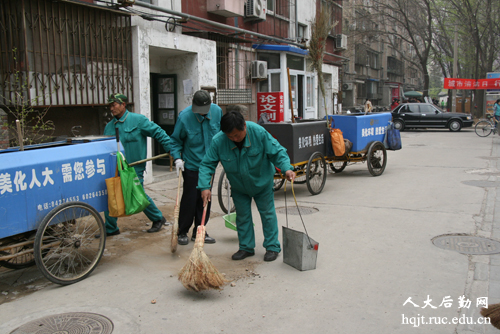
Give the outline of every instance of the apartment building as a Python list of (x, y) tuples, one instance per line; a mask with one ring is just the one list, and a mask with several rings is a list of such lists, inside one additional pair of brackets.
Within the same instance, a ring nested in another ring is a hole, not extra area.
[(389, 20), (382, 21), (381, 17), (370, 13), (370, 4), (365, 0), (355, 0), (344, 3), (344, 15), (343, 20), (344, 32), (348, 37), (347, 48), (343, 55), (349, 58), (349, 62), (344, 62), (342, 70), (342, 93), (344, 110), (362, 106), (368, 97), (375, 106), (385, 107), (389, 106), (394, 98), (402, 99), (405, 91), (418, 91), (423, 89), (423, 82), (422, 73), (410, 60), (415, 58), (415, 51), (412, 46), (402, 40), (397, 33), (388, 33), (399, 28), (391, 25)]
[[(213, 100), (223, 108), (231, 103), (248, 105), (248, 120), (258, 121), (259, 109), (258, 93), (281, 92), (283, 97), (284, 120), (291, 120), (292, 109), (296, 117), (317, 118), (333, 112), (339, 89), (339, 69), (342, 65), (341, 48), (337, 48), (342, 31), (340, 22), (334, 27), (328, 37), (323, 66), (326, 100), (318, 90), (317, 74), (311, 68), (307, 48), (311, 33), (311, 23), (319, 11), (325, 10), (330, 13), (332, 22), (342, 21), (342, 0), (155, 0), (143, 1), (125, 0), (95, 1), (5, 0), (0, 3), (0, 19), (6, 23), (0, 27), (0, 105), (10, 105), (20, 93), (25, 102), (37, 110), (49, 108), (47, 115), (56, 124), (52, 137), (72, 136), (71, 129), (78, 125), (80, 135), (100, 135), (111, 116), (105, 100), (110, 93), (121, 92), (129, 97), (131, 111), (143, 114), (163, 127), (168, 133), (172, 133), (179, 112), (190, 105), (194, 91), (207, 88), (212, 94)], [(151, 154), (163, 153), (152, 143), (150, 147)], [(152, 174), (146, 173), (146, 183)]]

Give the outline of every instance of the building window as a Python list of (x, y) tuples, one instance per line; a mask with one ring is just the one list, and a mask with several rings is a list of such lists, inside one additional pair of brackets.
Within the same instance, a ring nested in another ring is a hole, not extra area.
[(298, 36), (297, 36), (299, 40), (303, 40), (307, 38), (307, 25), (301, 24), (299, 22), (298, 27)]
[(258, 56), (258, 60), (265, 61), (268, 63), (267, 69), (280, 69), (280, 56), (279, 54), (265, 53), (259, 53)]
[(287, 61), (287, 67), (291, 68), (289, 69), (304, 71), (304, 58), (288, 54), (286, 55)]
[(275, 72), (277, 73), (269, 73), (268, 78), (268, 79), (259, 82), (258, 88), (258, 92), (280, 92), (281, 90), (281, 76), (280, 72)]
[(306, 78), (306, 107), (314, 107), (314, 77), (308, 75)]

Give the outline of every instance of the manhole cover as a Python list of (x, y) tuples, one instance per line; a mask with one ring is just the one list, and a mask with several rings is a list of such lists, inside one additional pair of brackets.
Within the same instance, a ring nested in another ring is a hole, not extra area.
[[(288, 211), (288, 214), (293, 215), (299, 215), (299, 211), (298, 211), (296, 206), (292, 207), (287, 207), (289, 208), (284, 207), (278, 208), (276, 210), (277, 213), (286, 214)], [(310, 207), (307, 207), (299, 206), (301, 216), (302, 215), (307, 215), (315, 213), (319, 211), (318, 209)]]
[(433, 244), (438, 247), (443, 249), (456, 251), (460, 253), (474, 255), (483, 255), (500, 253), (500, 242), (485, 238), (472, 236), (462, 235), (445, 235), (443, 236), (439, 236), (432, 239)]
[(12, 334), (59, 334), (108, 334), (113, 332), (113, 323), (107, 318), (101, 315), (89, 313), (74, 312), (76, 313), (66, 313), (48, 316), (32, 321), (19, 327), (9, 334)]

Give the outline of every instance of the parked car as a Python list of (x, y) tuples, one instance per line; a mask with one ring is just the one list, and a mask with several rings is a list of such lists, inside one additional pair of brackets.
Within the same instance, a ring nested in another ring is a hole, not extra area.
[(394, 127), (401, 131), (410, 128), (449, 128), (449, 130), (454, 132), (459, 131), (464, 127), (470, 127), (474, 124), (470, 114), (460, 113), (452, 113), (444, 112), (434, 105), (427, 103), (403, 103), (395, 108), (392, 112)]

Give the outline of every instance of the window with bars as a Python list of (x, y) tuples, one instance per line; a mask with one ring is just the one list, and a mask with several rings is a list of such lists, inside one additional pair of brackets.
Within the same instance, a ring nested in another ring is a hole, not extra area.
[[(99, 9), (85, 5), (63, 2), (55, 2), (47, 0), (26, 0), (21, 2), (14, 0), (2, 0), (0, 4), (0, 45), (0, 103), (9, 104), (19, 92), (34, 106), (101, 105), (107, 104), (107, 98), (110, 94), (119, 92), (127, 95), (132, 103), (132, 63), (130, 17), (116, 11)], [(16, 83), (16, 71), (26, 85), (22, 86)]]

